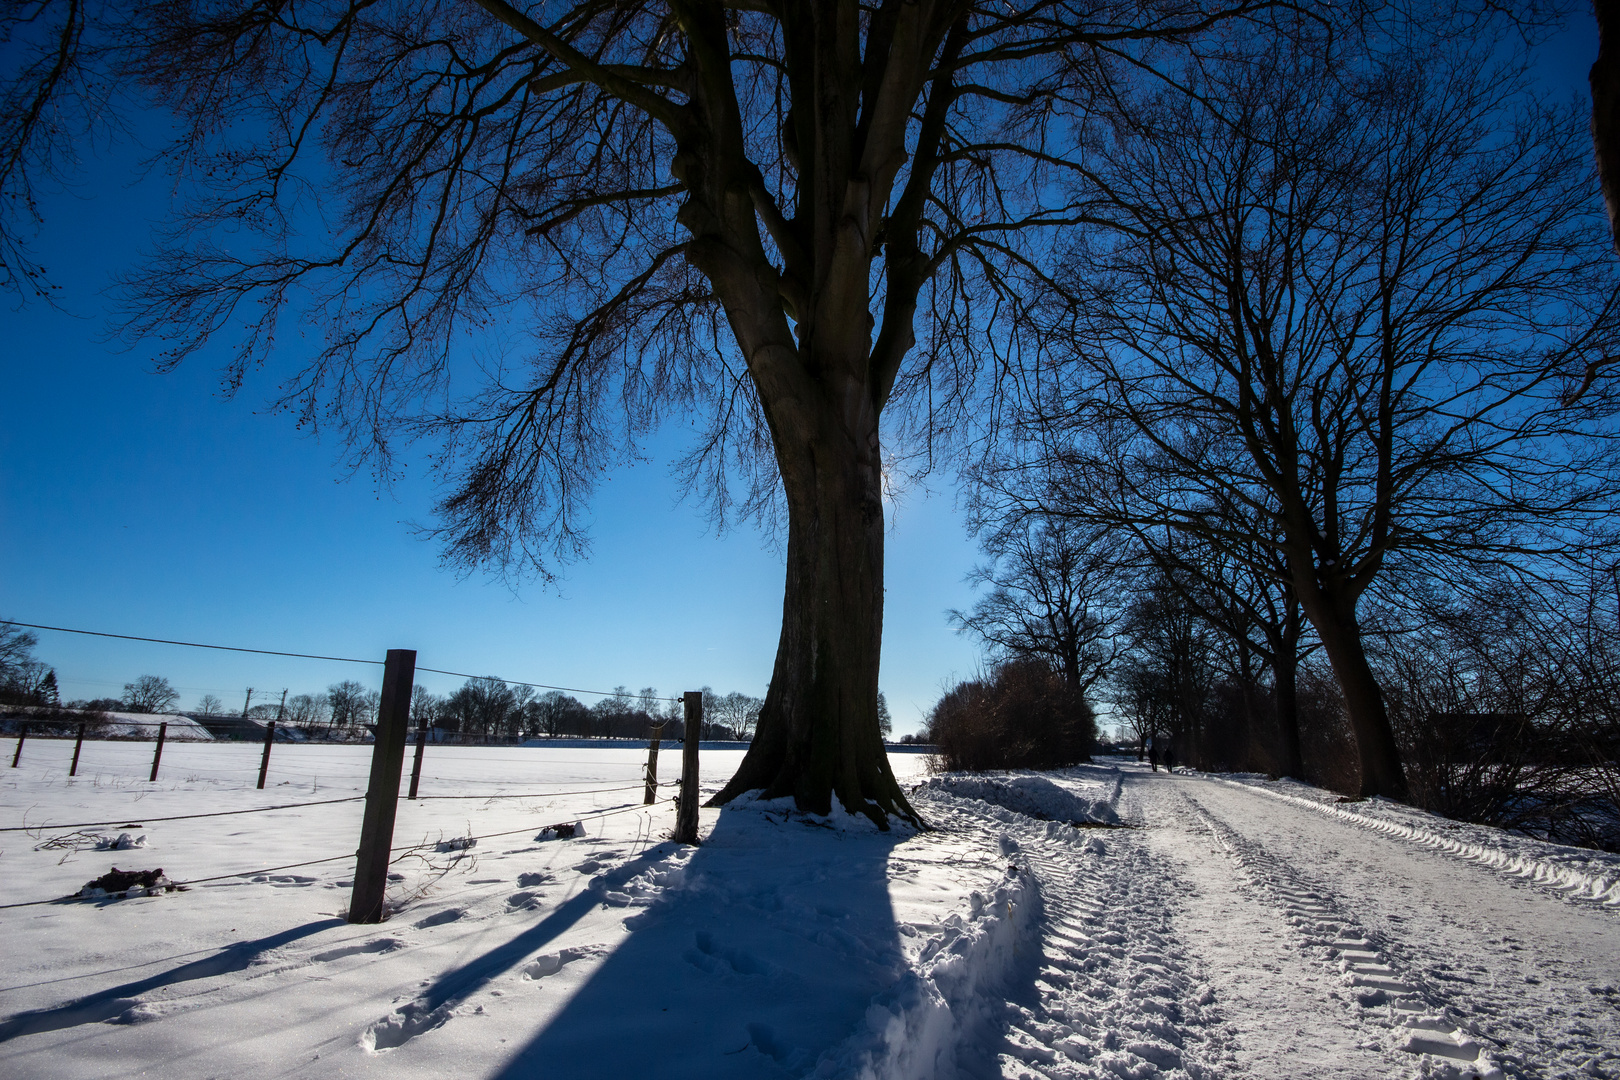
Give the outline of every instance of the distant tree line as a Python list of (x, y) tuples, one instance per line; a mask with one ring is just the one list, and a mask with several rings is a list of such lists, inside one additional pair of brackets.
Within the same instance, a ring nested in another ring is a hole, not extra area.
[[(429, 726), (458, 738), (514, 740), (540, 737), (647, 738), (656, 730), (666, 739), (684, 738), (684, 706), (676, 695), (663, 696), (652, 686), (634, 692), (622, 685), (589, 706), (571, 694), (485, 676), (470, 679), (447, 695), (436, 695), (420, 685), (414, 688), (411, 705), (411, 726)], [(34, 656), (37, 635), (0, 621), (0, 706), (34, 706), (88, 712), (166, 713), (176, 711), (181, 695), (166, 677), (146, 674), (125, 685), (122, 697), (60, 702), (55, 671)], [(316, 738), (356, 739), (376, 721), (381, 694), (353, 679), (333, 683), (322, 692), (277, 695), (254, 704), (251, 689), (239, 709), (231, 710), (212, 692), (201, 697), (193, 714), (205, 718), (235, 716), (293, 726)], [(753, 737), (764, 698), (738, 692), (720, 693), (704, 686), (704, 739), (747, 742)], [(887, 704), (880, 694), (880, 719), (885, 735), (891, 730)]]
[[(451, 694), (439, 696), (417, 686), (412, 701), (412, 725), (427, 725), (464, 738), (526, 739), (548, 737), (649, 739), (656, 731), (662, 738), (685, 738), (684, 705), (675, 695), (663, 696), (652, 686), (634, 692), (622, 685), (589, 706), (570, 693), (554, 690), (541, 691), (522, 683), (509, 684), (494, 675), (470, 679)], [(737, 691), (722, 695), (705, 686), (703, 739), (750, 741), (764, 700)]]

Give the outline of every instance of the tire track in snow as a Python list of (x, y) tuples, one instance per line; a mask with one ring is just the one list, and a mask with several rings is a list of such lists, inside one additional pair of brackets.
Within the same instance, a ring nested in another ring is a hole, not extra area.
[(1566, 865), (1443, 836), (1419, 827), (1366, 816), (1339, 805), (1318, 802), (1261, 786), (1209, 775), (1218, 782), (1353, 823), (1367, 829), (1441, 851), (1447, 854), (1545, 886), (1571, 898), (1592, 901), (1609, 908), (1620, 907), (1620, 875), (1611, 870), (1592, 871), (1579, 866)]
[(1002, 849), (1035, 883), (1039, 907), (1013, 989), (997, 1010), (998, 1037), (970, 1042), (957, 1050), (962, 1075), (1019, 1078), (1106, 1078), (1116, 1080), (1161, 1076), (1177, 1080), (1204, 1080), (1222, 1075), (1215, 1062), (1223, 1053), (1210, 993), (1172, 927), (1173, 906), (1180, 891), (1165, 880), (1174, 871), (1129, 830), (1108, 830), (1105, 835), (1054, 822), (1044, 822), (976, 800), (930, 793), (929, 803), (950, 811), (956, 825), (997, 831)]
[(1367, 932), (1351, 910), (1329, 890), (1247, 838), (1189, 794), (1178, 792), (1196, 817), (1256, 886), (1273, 896), (1294, 929), (1319, 951), (1324, 963), (1335, 965), (1365, 1014), (1383, 1023), (1389, 1032), (1387, 1050), (1414, 1056), (1417, 1076), (1459, 1080), (1497, 1080), (1505, 1075), (1533, 1077), (1603, 1075), (1588, 1071), (1592, 1056), (1591, 1032), (1578, 1022), (1566, 1030), (1533, 1029), (1512, 1021), (1504, 1025), (1476, 1018), (1481, 1011), (1512, 1018), (1523, 1008), (1514, 990), (1476, 987), (1461, 1001), (1413, 973), (1403, 957), (1409, 950), (1404, 943)]

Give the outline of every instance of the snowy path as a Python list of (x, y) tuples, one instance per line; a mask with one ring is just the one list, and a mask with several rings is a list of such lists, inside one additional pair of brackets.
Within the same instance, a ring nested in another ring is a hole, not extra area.
[[(1227, 784), (1187, 777), (1144, 783), (1155, 795), (1169, 785), (1192, 806), (1229, 861), (1241, 868), (1252, 889), (1285, 913), (1305, 948), (1343, 965), (1361, 1026), (1391, 1025), (1386, 1045), (1426, 1051), (1454, 1060), (1464, 1076), (1473, 1057), (1529, 1078), (1573, 1073), (1606, 1051), (1620, 1050), (1620, 1009), (1614, 995), (1620, 972), (1620, 919), (1614, 909), (1576, 900), (1423, 846), (1391, 838)], [(1611, 1057), (1607, 1071), (1620, 1064), (1620, 1057)]]
[(1391, 1076), (1492, 1077), (1620, 1076), (1620, 911), (1559, 893), (1451, 854), (1363, 828), (1243, 786), (1200, 777), (1147, 773), (1126, 767), (1118, 805), (1128, 829), (1075, 830), (990, 811), (982, 826), (1001, 830), (1011, 858), (1027, 866), (1043, 905), (1036, 970), (1010, 979), (998, 1039), (958, 1053), (966, 1075), (1038, 1076), (1351, 1077)]
[[(255, 756), (238, 746), (178, 745), (165, 780), (148, 783), (141, 744), (96, 745), (91, 773), (65, 778), (67, 744), (43, 744), (0, 779), (0, 819), (46, 825), (0, 835), (0, 876), (9, 900), (61, 896), (112, 865), (161, 866), (198, 886), (162, 897), (0, 908), (0, 1076), (71, 1080), (135, 1073), (168, 1077), (605, 1078), (961, 1080), (1004, 1078), (1528, 1078), (1620, 1076), (1620, 860), (1448, 822), (1396, 804), (1358, 803), (1347, 818), (1329, 794), (1298, 785), (1147, 772), (1132, 762), (1104, 762), (1059, 773), (929, 777), (913, 796), (935, 830), (877, 834), (864, 819), (804, 817), (772, 803), (703, 811), (701, 848), (660, 843), (674, 820), (670, 805), (640, 806), (641, 751), (439, 749), (428, 770), (431, 798), (402, 806), (398, 836), (432, 856), (402, 858), (390, 895), (397, 914), (383, 927), (344, 924), (349, 857), (287, 872), (208, 880), (247, 866), (275, 866), (352, 849), (361, 805), (352, 799), (366, 783), (366, 748), (278, 747), (275, 790), (254, 790)], [(80, 822), (105, 820), (148, 834), (149, 846), (119, 852), (61, 843)], [(563, 843), (535, 830), (580, 816), (588, 834)], [(705, 754), (705, 783), (719, 784), (741, 755)], [(436, 838), (484, 835), (475, 848), (433, 855)], [(920, 759), (896, 756), (895, 766), (922, 781)], [(176, 819), (202, 808), (233, 816)]]

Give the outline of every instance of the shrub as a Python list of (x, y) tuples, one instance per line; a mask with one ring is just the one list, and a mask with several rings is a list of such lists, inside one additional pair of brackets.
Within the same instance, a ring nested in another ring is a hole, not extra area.
[(1088, 760), (1096, 738), (1095, 717), (1089, 705), (1042, 659), (1019, 659), (1000, 664), (986, 679), (962, 682), (946, 692), (931, 713), (927, 735), (937, 746), (941, 765), (948, 770), (984, 771), (992, 769), (1061, 767)]

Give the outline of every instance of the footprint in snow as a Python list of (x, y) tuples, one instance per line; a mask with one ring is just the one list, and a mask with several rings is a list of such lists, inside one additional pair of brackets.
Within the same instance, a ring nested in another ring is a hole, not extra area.
[(537, 957), (521, 969), (522, 977), (528, 981), (537, 981), (555, 974), (568, 964), (595, 954), (599, 950), (585, 947), (574, 947), (561, 950), (557, 953), (543, 954)]
[(133, 1025), (147, 1022), (161, 1018), (164, 1014), (160, 1007), (152, 1003), (135, 1000), (128, 1008), (106, 1022), (117, 1025)]
[(435, 913), (420, 920), (413, 925), (420, 929), (441, 925), (459, 920), (464, 917), (465, 913), (462, 909), (450, 908)]
[(742, 976), (767, 976), (777, 971), (773, 965), (743, 950), (731, 949), (718, 945), (708, 932), (700, 932), (695, 935), (696, 948), (687, 950), (683, 958), (690, 964), (710, 974), (724, 974), (728, 971)]
[(373, 954), (389, 952), (404, 947), (405, 943), (398, 938), (388, 937), (341, 947), (315, 954), (310, 959), (316, 962), (330, 962), (361, 954)]
[(367, 1028), (359, 1037), (359, 1045), (365, 1053), (374, 1054), (401, 1046), (417, 1036), (441, 1026), (449, 1020), (452, 1014), (449, 1002), (429, 1011), (421, 1002), (412, 1002), (402, 1006), (388, 1017)]

